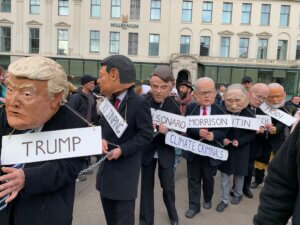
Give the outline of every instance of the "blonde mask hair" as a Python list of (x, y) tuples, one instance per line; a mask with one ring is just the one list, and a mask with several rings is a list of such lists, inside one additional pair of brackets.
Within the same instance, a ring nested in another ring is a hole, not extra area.
[(35, 80), (47, 81), (49, 97), (53, 97), (56, 93), (62, 93), (62, 98), (61, 103), (65, 103), (69, 92), (68, 87), (68, 83), (66, 74), (62, 66), (53, 60), (45, 57), (39, 56), (35, 56), (31, 57), (26, 57), (18, 60), (10, 64), (8, 68), (8, 76), (14, 76), (18, 78), (25, 78)]

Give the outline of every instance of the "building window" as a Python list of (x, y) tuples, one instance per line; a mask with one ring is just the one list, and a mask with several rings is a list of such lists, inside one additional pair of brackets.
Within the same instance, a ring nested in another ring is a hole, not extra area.
[(68, 30), (60, 29), (58, 31), (58, 39), (57, 54), (60, 55), (67, 55), (68, 53)]
[(241, 23), (244, 24), (250, 24), (251, 20), (251, 16), (252, 4), (250, 3), (243, 3), (242, 6), (242, 18)]
[(101, 0), (91, 0), (91, 8), (90, 13), (91, 17), (100, 17), (101, 13)]
[(100, 31), (92, 30), (90, 32), (90, 52), (94, 53), (95, 52), (99, 52), (100, 46)]
[(300, 58), (300, 40), (297, 41), (296, 54), (296, 60), (299, 60)]
[(278, 42), (277, 57), (278, 60), (286, 60), (287, 53), (287, 49), (288, 41), (286, 40), (279, 40)]
[(1, 12), (11, 12), (11, 0), (0, 0), (1, 8)]
[(203, 2), (202, 18), (202, 22), (205, 23), (211, 23), (212, 21), (212, 14), (213, 6), (213, 2)]
[(183, 1), (182, 12), (182, 21), (185, 22), (191, 22), (192, 20), (192, 12), (193, 2), (189, 0), (185, 0)]
[(30, 0), (30, 14), (40, 14), (40, 0)]
[(221, 41), (220, 56), (223, 57), (229, 57), (230, 43), (230, 37), (221, 37)]
[(10, 52), (11, 48), (11, 27), (0, 27), (0, 51), (3, 52)]
[(258, 47), (257, 58), (258, 59), (267, 59), (268, 42), (268, 39), (259, 39)]
[(190, 36), (188, 35), (181, 35), (180, 44), (180, 53), (183, 54), (189, 54), (190, 52)]
[(121, 10), (121, 0), (112, 0), (111, 3), (111, 18), (120, 18)]
[(270, 4), (262, 4), (261, 13), (261, 19), (260, 24), (263, 25), (264, 25), (268, 26), (270, 22), (270, 18), (271, 6)]
[(249, 41), (249, 38), (240, 38), (239, 51), (239, 57), (242, 58), (248, 58)]
[(29, 53), (39, 53), (39, 44), (40, 32), (39, 28), (29, 28)]
[(118, 32), (110, 32), (110, 47), (109, 52), (112, 54), (117, 54), (119, 53), (120, 43), (120, 33)]
[(160, 35), (158, 34), (150, 34), (149, 37), (149, 56), (158, 56), (159, 54), (159, 49)]
[(232, 10), (233, 4), (231, 3), (225, 3), (227, 2), (223, 3), (223, 7), (222, 22), (224, 24), (231, 24), (232, 18)]
[(290, 6), (288, 5), (281, 5), (280, 20), (280, 26), (289, 26), (289, 22)]
[(58, 15), (61, 16), (68, 16), (69, 12), (69, 4), (68, 0), (59, 0), (58, 3)]
[(134, 19), (139, 20), (140, 18), (140, 0), (131, 0), (130, 7), (130, 19)]
[(210, 37), (208, 36), (201, 36), (200, 39), (200, 56), (209, 56), (210, 46)]
[(151, 8), (150, 19), (153, 20), (160, 20), (161, 8), (161, 1), (159, 0), (151, 0)]
[(128, 42), (128, 55), (137, 55), (138, 53), (138, 33), (129, 33)]

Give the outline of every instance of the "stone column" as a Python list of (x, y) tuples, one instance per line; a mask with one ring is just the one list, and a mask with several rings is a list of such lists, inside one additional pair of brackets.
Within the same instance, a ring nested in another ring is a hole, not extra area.
[[(47, 55), (57, 54), (55, 53), (57, 52), (52, 52), (52, 39), (53, 33), (51, 33), (56, 31), (53, 29), (52, 12), (52, 6), (53, 8), (52, 0), (46, 0), (45, 3), (45, 21), (43, 29), (44, 30), (43, 43), (43, 53)], [(42, 1), (41, 2), (42, 4)]]
[(77, 56), (81, 55), (81, 42), (80, 40), (82, 35), (81, 32), (81, 0), (73, 0), (74, 5), (73, 6), (73, 14), (72, 33), (72, 38), (71, 38), (68, 40), (72, 39), (70, 55), (73, 56)]
[(16, 36), (14, 46), (15, 44), (14, 48), (16, 53), (22, 53), (24, 52), (23, 45), (24, 47), (23, 42), (27, 40), (27, 39), (24, 35), (24, 28), (25, 24), (24, 21), (24, 17), (23, 0), (17, 0), (16, 3), (16, 17), (15, 30), (14, 35)]

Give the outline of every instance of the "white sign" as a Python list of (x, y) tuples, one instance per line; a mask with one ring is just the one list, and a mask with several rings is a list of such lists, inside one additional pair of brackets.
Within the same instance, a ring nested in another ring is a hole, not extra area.
[(186, 124), (186, 120), (184, 116), (179, 115), (172, 113), (166, 112), (161, 110), (157, 110), (151, 109), (153, 123), (159, 124), (163, 123), (168, 129), (171, 129), (182, 132), (186, 132), (187, 127)]
[(1, 165), (9, 165), (21, 163), (27, 163), (60, 159), (86, 156), (93, 155), (98, 155), (102, 153), (102, 146), (101, 142), (102, 138), (101, 131), (101, 126), (96, 127), (82, 128), (53, 131), (21, 134), (2, 137), (1, 161)]
[(102, 114), (105, 118), (112, 129), (118, 138), (119, 138), (122, 136), (128, 125), (112, 104), (110, 103), (108, 99), (105, 99), (99, 107), (100, 110)]
[(249, 117), (237, 116), (232, 115), (232, 127), (238, 128), (251, 130), (255, 130), (255, 131), (259, 130), (260, 126), (260, 121), (258, 119)]
[(165, 139), (165, 143), (168, 145), (192, 152), (192, 153), (204, 156), (207, 156), (214, 159), (225, 161), (228, 159), (228, 151), (221, 148), (215, 147), (190, 138), (180, 135), (174, 132), (168, 132), (166, 135)]
[(260, 122), (260, 126), (262, 126), (262, 127), (266, 125), (267, 124), (272, 124), (272, 121), (271, 116), (267, 115), (256, 115), (256, 117)]
[(279, 109), (275, 109), (271, 107), (265, 103), (263, 103), (260, 107), (261, 110), (268, 115), (269, 115), (279, 121), (288, 126), (291, 126), (296, 120), (295, 118)]
[(231, 115), (209, 115), (205, 116), (201, 115), (194, 115), (192, 116), (188, 116), (186, 117), (187, 125), (188, 128), (217, 128), (228, 127), (232, 127), (232, 120)]

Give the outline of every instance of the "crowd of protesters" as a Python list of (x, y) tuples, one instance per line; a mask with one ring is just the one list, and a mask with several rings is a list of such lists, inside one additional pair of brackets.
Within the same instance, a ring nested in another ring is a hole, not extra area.
[[(132, 61), (125, 56), (115, 55), (103, 59), (98, 79), (86, 74), (81, 79), (81, 86), (77, 89), (70, 83), (64, 87), (72, 93), (65, 97), (68, 101), (65, 107), (70, 111), (61, 117), (67, 119), (66, 115), (73, 114), (74, 120), (81, 119), (90, 125), (102, 125), (102, 149), (107, 158), (99, 167), (96, 187), (99, 192), (107, 224), (112, 225), (134, 225), (135, 200), (137, 196), (138, 180), (141, 172), (141, 197), (139, 215), (139, 225), (154, 225), (154, 189), (155, 171), (157, 166), (164, 202), (171, 225), (178, 225), (181, 221), (176, 208), (175, 193), (175, 170), (181, 156), (187, 161), (187, 191), (188, 207), (184, 216), (191, 219), (200, 212), (202, 207), (208, 210), (214, 207), (217, 212), (223, 213), (230, 204), (239, 205), (244, 197), (253, 198), (252, 191), (264, 182), (265, 172), (274, 157), (274, 161), (270, 167), (270, 171), (261, 195), (261, 203), (257, 214), (254, 218), (254, 224), (283, 224), (292, 216), (295, 225), (299, 223), (298, 217), (300, 208), (298, 198), (299, 175), (298, 158), (299, 126), (294, 125), (295, 130), (290, 136), (291, 130), (283, 122), (273, 118), (271, 122), (262, 126), (256, 131), (232, 127), (228, 128), (188, 128), (186, 133), (181, 134), (193, 139), (228, 151), (228, 158), (225, 162), (170, 146), (165, 143), (165, 135), (170, 131), (165, 124), (152, 122), (151, 110), (159, 110), (177, 115), (188, 116), (230, 115), (254, 118), (258, 115), (266, 115), (259, 107), (265, 103), (275, 110), (280, 110), (291, 116), (299, 116), (300, 96), (293, 96), (287, 102), (284, 87), (277, 83), (264, 84), (260, 83), (253, 84), (251, 77), (244, 77), (240, 84), (218, 84), (216, 89), (215, 81), (208, 77), (202, 77), (193, 84), (186, 79), (176, 85), (171, 67), (158, 65), (150, 75), (149, 84), (135, 87), (135, 70)], [(64, 175), (69, 182), (64, 182), (55, 176), (50, 184), (47, 179), (33, 180), (39, 173), (37, 169), (49, 164), (49, 173), (56, 171), (55, 164), (67, 166), (71, 162), (62, 160), (42, 163), (36, 167), (31, 164), (25, 164), (18, 170), (2, 170), (6, 175), (0, 175), (0, 219), (0, 224), (11, 225), (24, 225), (19, 217), (20, 204), (26, 205), (26, 201), (36, 207), (40, 206), (39, 197), (49, 205), (56, 204), (46, 197), (53, 195), (60, 196), (66, 187), (73, 191), (68, 198), (68, 205), (62, 205), (70, 208), (68, 218), (61, 220), (52, 219), (53, 211), (48, 211), (47, 205), (41, 205), (44, 214), (33, 215), (29, 213), (26, 217), (26, 221), (35, 221), (27, 224), (40, 224), (35, 222), (44, 215), (59, 225), (70, 225), (72, 221), (71, 217), (74, 198), (74, 182), (79, 170), (88, 168), (91, 164), (90, 156), (77, 162), (76, 168), (66, 170)], [(111, 103), (129, 125), (121, 137), (116, 136), (109, 123), (98, 110), (104, 96), (109, 98)], [(18, 107), (12, 104), (15, 86), (11, 82), (18, 84), (20, 77), (27, 82), (32, 82), (30, 69), (24, 77), (20, 68), (26, 68), (25, 63), (18, 67), (16, 62), (9, 70), (10, 80), (7, 107)], [(6, 121), (3, 104), (6, 104), (6, 88), (4, 74), (0, 74), (0, 100), (2, 104), (1, 118)], [(212, 199), (216, 188), (221, 188), (220, 202), (217, 206), (212, 206)], [(7, 134), (7, 128), (14, 128), (8, 117), (8, 123), (1, 125), (1, 135)], [(47, 61), (50, 72), (52, 67), (58, 67), (61, 74), (66, 77), (60, 66), (41, 58), (36, 61)], [(33, 186), (31, 182), (36, 182), (40, 189), (23, 199)], [(220, 187), (216, 187), (214, 181), (216, 174), (220, 175), (221, 183)], [(86, 179), (87, 172), (77, 178), (82, 182)], [(15, 179), (21, 183), (16, 190)], [(52, 119), (41, 124), (42, 129)], [(42, 84), (44, 77), (35, 79)], [(202, 190), (204, 199), (200, 200)], [(36, 127), (29, 125), (25, 129)], [(280, 208), (283, 213), (276, 213)], [(31, 61), (34, 68), (35, 61)], [(62, 182), (56, 184), (55, 180)], [(46, 176), (41, 173), (40, 177)]]

